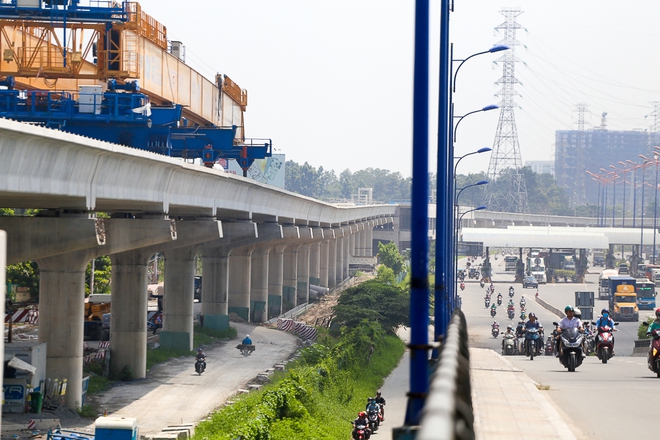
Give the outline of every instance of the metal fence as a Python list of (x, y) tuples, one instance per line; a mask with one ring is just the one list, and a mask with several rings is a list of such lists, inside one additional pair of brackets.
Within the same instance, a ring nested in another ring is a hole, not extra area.
[(423, 409), (419, 432), (415, 440), (474, 439), (474, 418), (472, 408), (467, 327), (465, 316), (459, 309), (455, 309), (442, 348), (437, 366), (431, 378), (430, 391)]

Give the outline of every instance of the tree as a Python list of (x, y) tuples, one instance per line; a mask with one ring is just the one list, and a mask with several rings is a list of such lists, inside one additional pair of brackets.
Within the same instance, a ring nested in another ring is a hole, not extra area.
[(379, 323), (385, 331), (391, 334), (395, 333), (397, 328), (402, 325), (408, 325), (409, 319), (409, 296), (408, 292), (392, 285), (387, 285), (375, 280), (369, 280), (355, 287), (346, 290), (340, 297), (337, 304), (333, 309), (335, 314), (335, 321), (350, 328), (358, 327), (363, 320)]
[(402, 272), (405, 264), (403, 258), (400, 254), (395, 244), (392, 242), (385, 244), (381, 242), (378, 245), (378, 259), (380, 263), (392, 269), (395, 275), (395, 276)]
[(102, 256), (94, 259), (94, 288), (92, 292), (89, 287), (91, 275), (91, 268), (92, 266), (91, 261), (87, 266), (85, 278), (86, 282), (85, 289), (87, 296), (91, 293), (111, 293), (111, 260), (109, 256)]
[(34, 299), (38, 298), (39, 292), (39, 268), (35, 261), (30, 261), (6, 266), (6, 279), (8, 284), (13, 284), (22, 287), (27, 287), (32, 298)]

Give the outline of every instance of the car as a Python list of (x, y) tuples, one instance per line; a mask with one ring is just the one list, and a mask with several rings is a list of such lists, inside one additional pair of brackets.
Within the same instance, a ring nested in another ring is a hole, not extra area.
[(529, 275), (524, 278), (523, 283), (523, 288), (531, 287), (534, 288), (538, 288), (538, 282), (535, 278), (534, 276)]

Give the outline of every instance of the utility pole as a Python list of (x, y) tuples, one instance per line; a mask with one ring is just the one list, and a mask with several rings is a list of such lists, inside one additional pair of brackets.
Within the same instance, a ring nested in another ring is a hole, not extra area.
[(504, 30), (504, 38), (498, 43), (511, 47), (496, 61), (502, 63), (503, 69), (503, 75), (496, 83), (501, 87), (497, 94), (501, 99), (499, 104), (500, 114), (488, 170), (488, 179), (491, 183), (486, 190), (486, 200), (484, 204), (492, 211), (501, 211), (523, 213), (529, 213), (528, 198), (525, 180), (522, 170), (522, 163), (515, 119), (514, 110), (515, 105), (514, 97), (519, 96), (514, 89), (519, 82), (515, 76), (515, 66), (518, 60), (515, 56), (515, 47), (520, 44), (516, 37), (516, 31), (522, 27), (515, 19), (523, 12), (518, 8), (506, 8), (499, 11), (505, 18), (504, 22), (494, 29)]

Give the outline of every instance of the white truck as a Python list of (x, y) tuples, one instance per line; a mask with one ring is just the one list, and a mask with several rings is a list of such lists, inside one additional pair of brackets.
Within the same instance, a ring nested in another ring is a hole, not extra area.
[(531, 267), (530, 271), (531, 275), (535, 277), (535, 278), (539, 284), (546, 284), (547, 282), (547, 278), (546, 274), (545, 267), (541, 265), (536, 265)]
[(660, 287), (660, 269), (653, 269), (651, 273), (652, 280), (656, 287), (656, 288)]
[(617, 269), (604, 269), (599, 276), (599, 288), (598, 299), (609, 299), (610, 296), (609, 279), (612, 276), (616, 276), (619, 274)]

